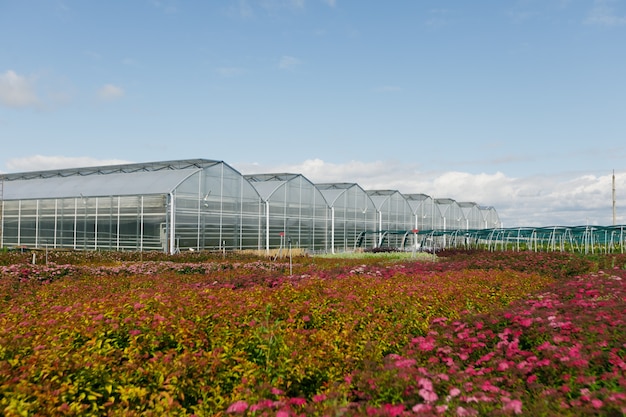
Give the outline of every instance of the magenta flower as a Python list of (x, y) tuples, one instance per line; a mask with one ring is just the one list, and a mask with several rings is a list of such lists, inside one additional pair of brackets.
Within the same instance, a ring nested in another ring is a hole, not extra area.
[(420, 350), (425, 352), (433, 350), (435, 346), (435, 340), (432, 336), (424, 337), (420, 336), (413, 339), (412, 338), (412, 343), (417, 345)]
[(229, 406), (227, 410), (227, 413), (241, 413), (245, 412), (248, 408), (248, 405), (246, 401), (240, 400), (239, 400)]
[(474, 416), (478, 415), (477, 411), (473, 409), (469, 408), (465, 408), (461, 406), (458, 406), (456, 410), (456, 415), (459, 417), (467, 417)]
[(398, 405), (386, 404), (385, 403), (384, 408), (389, 416), (392, 417), (397, 417), (402, 415), (405, 410), (405, 409), (404, 405)]
[(430, 403), (437, 401), (438, 397), (438, 395), (434, 392), (430, 390), (422, 388), (418, 391), (419, 395), (423, 398), (425, 402)]
[(297, 397), (293, 397), (288, 400), (289, 404), (299, 406), (306, 404), (306, 400), (305, 398)]
[(317, 394), (313, 396), (313, 402), (318, 403), (323, 401), (327, 399), (327, 396), (324, 394)]
[(420, 413), (427, 413), (432, 411), (432, 406), (428, 404), (419, 403), (421, 404), (416, 404), (412, 409), (412, 411), (419, 414)]
[(432, 381), (426, 378), (420, 378), (418, 381), (418, 386), (424, 389), (429, 391), (433, 391), (433, 388)]
[(503, 397), (502, 399), (504, 403), (503, 410), (506, 411), (512, 412), (515, 414), (521, 414), (522, 412), (522, 401), (518, 400), (511, 400), (507, 397)]

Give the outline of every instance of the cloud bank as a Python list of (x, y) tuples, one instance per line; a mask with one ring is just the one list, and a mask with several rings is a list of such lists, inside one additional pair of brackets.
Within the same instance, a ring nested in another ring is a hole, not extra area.
[[(501, 172), (483, 173), (470, 173), (457, 171), (437, 172), (420, 172), (418, 166), (390, 161), (361, 162), (353, 161), (343, 164), (332, 164), (319, 159), (311, 159), (298, 164), (289, 164), (274, 166), (263, 166), (259, 164), (232, 164), (235, 168), (244, 174), (289, 172), (302, 174), (314, 183), (333, 182), (347, 182), (356, 183), (366, 190), (385, 189), (397, 190), (404, 194), (423, 193), (435, 198), (451, 198), (459, 202), (474, 202), (483, 206), (495, 206), (504, 227), (529, 226), (569, 226), (590, 224), (601, 225), (612, 225), (612, 171), (602, 175), (593, 175), (577, 172), (548, 176), (510, 177)], [(616, 224), (626, 224), (626, 172), (616, 172), (617, 208)]]
[(0, 103), (7, 107), (15, 108), (28, 107), (36, 107), (40, 105), (41, 101), (37, 95), (35, 88), (35, 80), (18, 74), (14, 71), (8, 69), (5, 73), (0, 73)]
[[(420, 172), (418, 166), (391, 161), (386, 161), (331, 163), (318, 159), (309, 159), (297, 164), (265, 165), (254, 163), (239, 163), (229, 164), (243, 174), (276, 173), (292, 173), (301, 174), (314, 183), (341, 182), (356, 183), (366, 190), (396, 190), (404, 194), (421, 193), (436, 198), (450, 198), (460, 202), (473, 202), (483, 206), (493, 206), (497, 210), (504, 227), (542, 227), (551, 226), (612, 225), (612, 171), (602, 175), (592, 175), (578, 172), (564, 173), (553, 176), (510, 177), (501, 172), (485, 173), (472, 173), (456, 171), (434, 172)], [(132, 163), (126, 160), (77, 157), (35, 155), (27, 157), (10, 159), (6, 164), (10, 172), (17, 172)], [(626, 172), (615, 172), (616, 202), (616, 224), (626, 224)]]

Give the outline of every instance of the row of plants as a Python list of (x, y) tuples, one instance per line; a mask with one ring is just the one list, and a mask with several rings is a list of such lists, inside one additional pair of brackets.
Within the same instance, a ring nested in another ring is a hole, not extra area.
[(594, 272), (604, 261), (567, 254), (539, 253), (441, 253), (438, 262), (403, 262), (366, 258), (357, 261), (329, 258), (299, 257), (289, 266), (286, 262), (244, 257), (204, 257), (195, 262), (180, 259), (113, 261), (80, 262), (48, 265), (10, 264), (0, 269), (0, 290), (4, 300), (0, 308), (0, 408), (5, 416), (32, 415), (193, 415), (202, 416), (225, 415), (470, 415), (527, 413), (531, 415), (626, 412), (624, 375), (626, 371), (623, 316), (626, 297), (622, 271)]

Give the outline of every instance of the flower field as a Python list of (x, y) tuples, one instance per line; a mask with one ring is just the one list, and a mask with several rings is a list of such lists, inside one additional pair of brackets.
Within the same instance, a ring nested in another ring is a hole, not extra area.
[(346, 416), (601, 415), (626, 415), (626, 258), (623, 254), (588, 257), (563, 253), (449, 252), (425, 260), (376, 258), (348, 259), (297, 257), (292, 262), (237, 255), (186, 254), (182, 255), (51, 252), (33, 266), (30, 254), (0, 253), (0, 414), (7, 416)]

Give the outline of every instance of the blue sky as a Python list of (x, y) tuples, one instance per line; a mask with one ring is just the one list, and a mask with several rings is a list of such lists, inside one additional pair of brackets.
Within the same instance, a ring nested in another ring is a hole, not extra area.
[(286, 171), (300, 173), (315, 182), (356, 182), (367, 189), (392, 189), (496, 206), (505, 227), (612, 223), (612, 171), (616, 174), (617, 223), (626, 224), (626, 0), (400, 0), (396, 1), (328, 0), (232, 0), (226, 1), (124, 0), (0, 0), (0, 173), (114, 163), (196, 158), (223, 160), (245, 174)]

